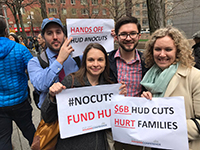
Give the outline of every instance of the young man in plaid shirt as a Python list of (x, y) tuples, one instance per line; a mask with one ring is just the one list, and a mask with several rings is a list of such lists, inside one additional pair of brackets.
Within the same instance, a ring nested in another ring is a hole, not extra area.
[[(137, 97), (141, 97), (140, 96), (142, 92), (142, 86), (139, 84), (142, 79), (147, 70), (147, 68), (145, 68), (145, 64), (143, 60), (141, 59), (142, 53), (136, 49), (136, 47), (141, 36), (140, 32), (141, 30), (141, 26), (138, 21), (137, 18), (133, 17), (129, 17), (125, 16), (118, 20), (115, 25), (115, 39), (119, 44), (119, 48), (110, 52), (109, 51), (110, 72), (110, 76), (113, 82), (117, 83), (122, 81), (125, 82), (127, 89), (127, 96)], [(138, 150), (142, 149), (142, 147), (115, 142), (115, 150), (123, 150), (121, 149), (130, 150)]]

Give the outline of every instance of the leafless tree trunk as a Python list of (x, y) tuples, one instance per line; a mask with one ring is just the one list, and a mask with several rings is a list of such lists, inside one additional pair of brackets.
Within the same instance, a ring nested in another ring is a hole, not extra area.
[(45, 0), (39, 0), (40, 6), (41, 4), (40, 10), (41, 8), (41, 14), (43, 19), (48, 18), (46, 8), (46, 4)]
[(164, 0), (147, 0), (148, 16), (150, 31), (150, 33), (153, 33), (155, 30), (165, 26), (165, 5)]
[(132, 0), (125, 0), (126, 14), (126, 16), (132, 16), (132, 9), (133, 3), (132, 5)]
[[(20, 23), (22, 30), (22, 35), (25, 39), (26, 37), (26, 33), (25, 33), (23, 21), (20, 9), (23, 8), (24, 8), (31, 5), (38, 2), (36, 1), (38, 0), (30, 0), (26, 3), (23, 3), (24, 0), (0, 0), (2, 3), (3, 4), (7, 5), (8, 7), (11, 11), (15, 19), (16, 24), (17, 26), (18, 34), (20, 33), (19, 22), (20, 19)], [(18, 16), (17, 18), (17, 14), (18, 12)]]

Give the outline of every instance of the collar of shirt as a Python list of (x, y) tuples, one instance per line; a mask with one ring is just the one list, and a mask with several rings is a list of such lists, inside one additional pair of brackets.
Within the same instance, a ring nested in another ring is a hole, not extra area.
[[(133, 60), (128, 63), (128, 64), (132, 64), (136, 62), (136, 61), (140, 61), (138, 62), (141, 63), (141, 59), (138, 53), (138, 51), (139, 50), (135, 49), (136, 55), (136, 59)], [(114, 56), (114, 58), (118, 58), (122, 60), (124, 59), (121, 57), (120, 50), (118, 49)]]
[(57, 56), (58, 54), (52, 51), (48, 48), (46, 50), (47, 55), (50, 59), (55, 58), (56, 54)]

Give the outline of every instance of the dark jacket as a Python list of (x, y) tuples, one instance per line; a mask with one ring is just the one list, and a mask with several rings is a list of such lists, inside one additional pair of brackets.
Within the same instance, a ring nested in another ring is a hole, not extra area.
[[(98, 131), (81, 135), (69, 138), (63, 139), (61, 139), (59, 138), (56, 146), (56, 150), (106, 150), (107, 148), (107, 143), (106, 139), (105, 130), (100, 130), (102, 131)], [(56, 103), (51, 102), (50, 98), (49, 100), (49, 95), (47, 95), (47, 96), (43, 103), (41, 109), (42, 117), (46, 123), (47, 122), (52, 122), (58, 119), (57, 112), (57, 107)], [(68, 76), (65, 76), (65, 77), (61, 83), (67, 88), (71, 88), (72, 86), (72, 78), (69, 74)], [(83, 87), (75, 77), (73, 86), (74, 88), (79, 87)], [(91, 86), (91, 85), (86, 77), (85, 76), (84, 83), (85, 81), (85, 86)], [(105, 82), (101, 80), (100, 79), (99, 84), (105, 84)]]
[[(118, 78), (117, 73), (118, 75), (117, 71), (116, 60), (114, 57), (117, 51), (118, 50), (114, 50), (108, 53), (108, 57), (110, 65), (110, 75), (111, 79), (114, 83), (118, 83)], [(144, 60), (141, 59), (142, 70), (142, 77), (144, 76), (148, 69), (145, 67), (145, 64)], [(140, 56), (140, 58), (142, 58), (142, 52), (138, 51), (138, 52)]]
[(193, 52), (195, 59), (196, 64), (195, 64), (194, 68), (195, 67), (199, 69), (200, 69), (200, 43), (196, 43), (192, 48), (194, 49)]

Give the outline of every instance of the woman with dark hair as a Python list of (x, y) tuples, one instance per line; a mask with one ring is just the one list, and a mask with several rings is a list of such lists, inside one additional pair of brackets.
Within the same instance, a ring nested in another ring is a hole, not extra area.
[(9, 39), (18, 43), (19, 43), (19, 39), (18, 38), (14, 33), (10, 33), (9, 35)]
[[(74, 87), (74, 88), (86, 86), (93, 86), (105, 84), (110, 84), (112, 83), (109, 78), (109, 63), (107, 55), (107, 53), (104, 48), (104, 47), (97, 43), (90, 43), (85, 49), (84, 54), (83, 52), (82, 64), (79, 70), (76, 72), (67, 76), (65, 76), (61, 83), (59, 82), (55, 83), (49, 88), (49, 92), (47, 96), (42, 105), (41, 109), (42, 117), (46, 123), (50, 123), (55, 121), (58, 117), (57, 110), (55, 95), (59, 93), (64, 89)], [(60, 139), (59, 137), (56, 147), (57, 150), (65, 149), (66, 150), (95, 150), (93, 149), (100, 150), (106, 150), (108, 149), (108, 145), (105, 130), (100, 130), (102, 131), (98, 131), (64, 139)], [(124, 83), (123, 82), (120, 88), (121, 89), (120, 94), (126, 95), (127, 91), (126, 92), (126, 87)]]

